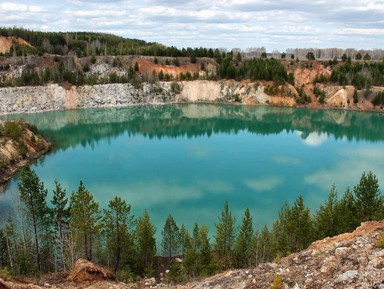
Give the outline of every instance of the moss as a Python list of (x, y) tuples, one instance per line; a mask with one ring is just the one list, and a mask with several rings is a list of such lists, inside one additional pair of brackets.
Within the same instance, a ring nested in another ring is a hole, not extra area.
[(380, 239), (376, 242), (376, 246), (381, 247), (379, 248), (384, 248), (384, 233), (383, 231), (380, 235)]
[(275, 275), (272, 283), (270, 287), (270, 289), (281, 289), (283, 287), (282, 276), (277, 274), (278, 275)]

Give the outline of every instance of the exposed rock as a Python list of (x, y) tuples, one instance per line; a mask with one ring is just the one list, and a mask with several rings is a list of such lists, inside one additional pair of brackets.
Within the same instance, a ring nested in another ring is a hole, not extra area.
[(350, 283), (354, 282), (357, 277), (358, 273), (358, 271), (356, 270), (349, 270), (340, 275), (335, 279), (335, 283), (341, 283), (339, 282), (346, 283)]
[(87, 260), (83, 259), (78, 259), (74, 266), (69, 273), (67, 279), (69, 281), (74, 281), (78, 282), (83, 281), (108, 280), (115, 280), (116, 278), (114, 274), (108, 269), (104, 267), (95, 264)]
[(0, 53), (9, 53), (12, 47), (13, 45), (14, 47), (14, 42), (18, 43), (20, 45), (26, 45), (30, 47), (31, 47), (31, 45), (23, 39), (18, 37), (10, 37), (0, 36)]
[(8, 287), (5, 283), (5, 282), (1, 277), (0, 279), (0, 289), (10, 289), (10, 287)]
[(28, 124), (21, 122), (16, 123), (20, 130), (20, 134), (17, 138), (6, 135), (2, 135), (1, 130), (4, 130), (4, 122), (0, 121), (0, 184), (5, 182), (17, 171), (24, 166), (48, 152), (52, 145), (42, 136), (31, 128)]

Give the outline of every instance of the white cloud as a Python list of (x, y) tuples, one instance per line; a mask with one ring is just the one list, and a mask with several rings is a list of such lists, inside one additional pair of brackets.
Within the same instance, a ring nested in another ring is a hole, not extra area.
[(283, 179), (276, 177), (262, 177), (264, 178), (251, 179), (247, 179), (242, 182), (247, 186), (247, 187), (256, 192), (261, 192), (270, 191), (274, 189), (283, 183)]
[(300, 137), (303, 143), (310, 146), (319, 146), (328, 140), (328, 138), (327, 134), (323, 133), (313, 132), (310, 133), (306, 136), (303, 135), (303, 132), (300, 131), (296, 131), (296, 135), (297, 133)]
[(271, 159), (276, 163), (286, 165), (291, 165), (296, 166), (300, 164), (301, 163), (299, 159), (285, 156), (276, 156)]
[(382, 191), (384, 184), (384, 161), (384, 155), (382, 152), (382, 148), (372, 149), (351, 149), (343, 150), (339, 153), (343, 156), (343, 161), (335, 163), (334, 167), (320, 170), (305, 177), (304, 182), (308, 184), (315, 185), (325, 190), (329, 190), (330, 184), (334, 183), (343, 190), (348, 186), (356, 184), (364, 171), (366, 172), (371, 171), (378, 177)]
[[(219, 179), (208, 180), (206, 179), (199, 179), (187, 185), (171, 178), (169, 180), (157, 179), (149, 181), (139, 181), (128, 184), (123, 182), (120, 189), (117, 182), (112, 189), (124, 195), (129, 195), (129, 203), (133, 206), (143, 207), (149, 209), (153, 206), (175, 204), (185, 201), (198, 200), (208, 193), (214, 194), (231, 192), (233, 188), (231, 184)], [(89, 187), (90, 191), (97, 193), (99, 202), (102, 203), (107, 204), (111, 196), (110, 194), (111, 186), (105, 186), (101, 183), (98, 183), (96, 187)], [(148, 197), (143, 198), (143, 194)], [(145, 200), (145, 204), (143, 204), (143, 200)]]

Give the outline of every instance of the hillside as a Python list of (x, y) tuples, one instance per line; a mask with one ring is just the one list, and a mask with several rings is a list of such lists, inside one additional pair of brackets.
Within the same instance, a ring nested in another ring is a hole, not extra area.
[[(32, 288), (36, 289), (49, 288), (113, 288), (128, 289), (151, 288), (206, 289), (212, 288), (219, 289), (232, 289), (290, 288), (294, 289), (315, 288), (383, 288), (384, 282), (384, 249), (377, 244), (380, 239), (383, 244), (384, 221), (362, 223), (354, 232), (348, 233), (314, 242), (305, 250), (288, 256), (270, 263), (261, 264), (255, 268), (229, 271), (201, 280), (182, 285), (177, 285), (157, 283), (155, 279), (144, 279), (136, 283), (127, 284), (115, 281), (113, 275), (108, 270), (84, 261), (78, 262), (75, 267), (69, 274), (52, 274), (43, 276), (36, 285), (17, 282), (0, 278), (0, 288), (7, 289)], [(273, 283), (275, 287), (270, 287)]]

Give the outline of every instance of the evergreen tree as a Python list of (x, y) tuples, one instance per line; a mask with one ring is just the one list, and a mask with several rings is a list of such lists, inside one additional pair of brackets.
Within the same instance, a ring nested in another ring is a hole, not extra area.
[(180, 229), (180, 252), (183, 257), (184, 257), (188, 244), (189, 243), (191, 238), (188, 231), (183, 223)]
[(199, 270), (203, 276), (208, 276), (212, 274), (214, 270), (212, 264), (211, 247), (209, 237), (208, 238), (209, 231), (208, 227), (206, 225), (202, 225), (200, 228), (199, 233), (199, 237), (201, 244), (201, 246), (199, 256)]
[(103, 233), (106, 239), (107, 248), (110, 253), (113, 257), (114, 261), (114, 272), (117, 272), (122, 261), (122, 256), (128, 257), (129, 253), (132, 249), (133, 244), (132, 239), (132, 230), (134, 223), (134, 216), (130, 214), (131, 210), (131, 206), (119, 197), (117, 195), (114, 199), (109, 202), (108, 209), (104, 209), (104, 216), (102, 220), (103, 228)]
[(71, 217), (70, 222), (70, 229), (75, 247), (75, 259), (81, 257), (93, 261), (93, 256), (94, 244), (99, 236), (100, 222), (99, 204), (94, 199), (92, 194), (86, 189), (82, 181), (81, 180), (77, 191), (73, 193), (70, 199), (70, 213)]
[(359, 184), (354, 187), (354, 189), (357, 212), (360, 222), (368, 221), (377, 220), (384, 205), (383, 198), (380, 194), (378, 180), (374, 174), (370, 171), (367, 175), (365, 172), (361, 176)]
[(278, 218), (273, 225), (273, 234), (275, 241), (275, 250), (277, 255), (281, 256), (285, 256), (289, 253), (290, 249), (289, 242), (290, 235), (289, 228), (289, 218), (291, 213), (290, 208), (288, 202), (285, 202), (280, 211), (279, 212)]
[(305, 205), (301, 194), (295, 201), (290, 211), (288, 218), (288, 231), (290, 235), (289, 244), (290, 252), (296, 252), (300, 251), (304, 249), (311, 243), (312, 239), (312, 225), (310, 213), (309, 209)]
[(215, 247), (219, 254), (219, 256), (225, 269), (232, 267), (233, 249), (235, 237), (235, 221), (236, 223), (235, 217), (232, 217), (232, 213), (229, 209), (228, 202), (226, 201), (224, 208), (219, 219), (219, 223), (215, 225), (216, 229), (215, 242)]
[(253, 262), (255, 266), (261, 263), (263, 263), (271, 260), (273, 255), (271, 244), (271, 235), (267, 227), (268, 226), (264, 226), (261, 232), (256, 232), (253, 238), (252, 243), (252, 250)]
[(50, 212), (51, 222), (53, 223), (54, 231), (56, 238), (57, 247), (56, 254), (56, 259), (55, 263), (58, 263), (56, 267), (63, 269), (66, 269), (65, 264), (65, 258), (64, 254), (65, 248), (65, 241), (68, 237), (69, 222), (70, 212), (68, 205), (68, 199), (66, 196), (66, 190), (62, 188), (58, 181), (55, 179), (55, 188), (53, 191), (53, 197), (51, 201), (52, 205)]
[(47, 218), (48, 208), (46, 202), (47, 191), (37, 175), (29, 166), (22, 171), (21, 178), (19, 185), (18, 186), (20, 194), (20, 199), (26, 207), (27, 213), (28, 218), (31, 223), (33, 227), (34, 243), (35, 249), (36, 265), (39, 271), (42, 265), (41, 262), (41, 250), (39, 242), (42, 236), (40, 235), (44, 234), (47, 228)]
[(167, 218), (163, 228), (162, 235), (162, 241), (161, 243), (164, 256), (168, 256), (169, 260), (170, 261), (172, 257), (178, 254), (179, 253), (180, 245), (180, 232), (178, 227), (171, 214)]
[(249, 266), (250, 262), (251, 254), (251, 250), (250, 246), (254, 231), (253, 230), (253, 221), (251, 216), (249, 208), (246, 208), (243, 219), (242, 224), (239, 230), (239, 233), (236, 240), (235, 249), (235, 255), (237, 263), (237, 268), (243, 268)]
[(145, 211), (142, 216), (138, 219), (135, 233), (136, 239), (136, 249), (139, 268), (142, 272), (145, 271), (150, 274), (152, 273), (154, 264), (154, 259), (156, 252), (156, 240), (154, 236), (156, 232), (156, 228), (151, 222), (150, 217), (147, 211)]
[(359, 221), (357, 216), (357, 212), (356, 208), (355, 199), (350, 189), (348, 188), (347, 188), (341, 199), (338, 203), (338, 207), (337, 211), (339, 212), (338, 217), (338, 234), (346, 232), (351, 232), (359, 225)]
[(339, 206), (337, 198), (337, 192), (335, 184), (333, 184), (330, 191), (328, 198), (325, 204), (320, 206), (319, 210), (315, 213), (315, 223), (316, 231), (318, 239), (322, 239), (326, 237), (330, 237), (334, 236), (338, 234), (338, 220), (339, 214), (338, 210)]
[(196, 249), (195, 242), (191, 237), (187, 237), (186, 248), (184, 260), (184, 266), (188, 275), (194, 278), (198, 275), (199, 271), (198, 266), (198, 254)]

